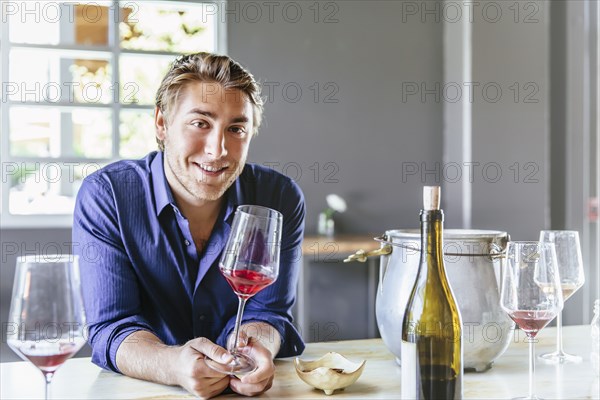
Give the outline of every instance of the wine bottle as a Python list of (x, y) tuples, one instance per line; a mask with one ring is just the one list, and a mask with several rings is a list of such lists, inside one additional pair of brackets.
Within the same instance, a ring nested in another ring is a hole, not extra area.
[(425, 186), (423, 192), (423, 209), (420, 214), (421, 230), (420, 262), (416, 280), (408, 301), (403, 320), (401, 352), (401, 399), (462, 399), (462, 324), (458, 307), (447, 279), (443, 257), (443, 211), (439, 208), (440, 188), (436, 186)]

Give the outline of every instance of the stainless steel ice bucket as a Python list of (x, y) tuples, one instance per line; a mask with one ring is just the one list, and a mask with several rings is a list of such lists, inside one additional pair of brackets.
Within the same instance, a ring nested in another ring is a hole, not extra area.
[[(500, 259), (505, 250), (509, 237), (506, 232), (481, 230), (460, 230), (446, 229), (444, 233), (444, 258), (448, 279), (459, 306), (463, 323), (463, 337), (464, 367), (468, 370), (484, 371), (490, 368), (492, 363), (506, 350), (512, 337), (513, 323), (504, 311), (500, 308), (499, 291), (501, 268)], [(420, 232), (416, 230), (390, 230), (377, 240), (381, 242), (380, 274), (376, 302), (376, 315), (379, 331), (386, 346), (395, 356), (398, 363), (401, 357), (400, 347), (401, 343), (402, 322), (406, 305), (417, 274), (420, 255)]]

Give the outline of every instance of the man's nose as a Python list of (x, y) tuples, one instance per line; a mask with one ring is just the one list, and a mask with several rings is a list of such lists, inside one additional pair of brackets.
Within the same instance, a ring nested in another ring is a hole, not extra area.
[(211, 131), (206, 139), (205, 146), (205, 152), (211, 155), (216, 158), (226, 155), (227, 152), (225, 142), (225, 135), (221, 129), (215, 129)]

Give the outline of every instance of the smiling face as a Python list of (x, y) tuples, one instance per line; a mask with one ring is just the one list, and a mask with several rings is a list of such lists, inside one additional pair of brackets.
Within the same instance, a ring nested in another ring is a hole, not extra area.
[(253, 129), (253, 107), (245, 94), (238, 89), (225, 89), (218, 83), (194, 81), (187, 84), (180, 91), (177, 101), (169, 115), (165, 116), (158, 108), (156, 112), (155, 123), (157, 130), (157, 137), (164, 141), (165, 172), (167, 180), (175, 195), (197, 205), (201, 205), (208, 201), (218, 201), (243, 170), (246, 160)]

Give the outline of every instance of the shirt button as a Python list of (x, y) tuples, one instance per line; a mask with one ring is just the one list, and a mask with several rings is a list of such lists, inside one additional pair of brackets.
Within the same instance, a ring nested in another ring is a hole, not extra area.
[(186, 239), (184, 242), (185, 245), (188, 246), (190, 245), (190, 242)]
[(207, 317), (203, 314), (199, 316), (199, 320), (202, 321), (204, 321), (206, 318)]

